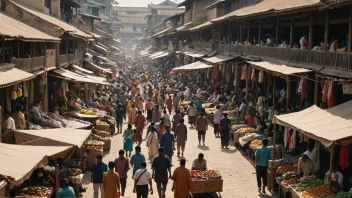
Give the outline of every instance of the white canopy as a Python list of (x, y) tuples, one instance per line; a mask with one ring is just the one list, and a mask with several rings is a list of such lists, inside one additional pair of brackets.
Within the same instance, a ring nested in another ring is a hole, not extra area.
[(289, 127), (303, 133), (304, 134), (311, 138), (319, 141), (327, 147), (331, 146), (334, 142), (342, 144), (347, 144), (352, 142), (352, 100), (332, 108), (328, 109), (321, 109), (315, 105), (302, 111), (283, 115), (278, 115), (274, 116), (273, 121), (274, 123)]
[(199, 62), (196, 62), (185, 65), (178, 67), (172, 69), (175, 70), (187, 70), (202, 69), (213, 67), (210, 65), (208, 65), (202, 62), (198, 61)]
[(47, 156), (56, 156), (61, 154), (59, 153), (65, 152), (71, 148), (66, 146), (39, 146), (17, 145), (0, 143), (0, 156), (1, 160), (0, 167), (0, 175), (1, 175), (9, 179), (10, 183), (10, 188), (21, 185), (25, 180), (29, 179), (33, 171), (38, 168), (42, 167), (48, 163)]

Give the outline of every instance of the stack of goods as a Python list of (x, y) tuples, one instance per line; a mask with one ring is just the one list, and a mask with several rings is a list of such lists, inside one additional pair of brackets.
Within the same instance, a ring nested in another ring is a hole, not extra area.
[(183, 101), (179, 103), (179, 107), (183, 109), (187, 108), (190, 102), (191, 101)]
[(212, 170), (201, 171), (195, 170), (191, 170), (190, 173), (191, 178), (193, 182), (193, 184), (191, 188), (191, 192), (194, 193), (208, 193), (221, 192), (223, 187), (223, 181), (220, 173), (217, 169), (216, 171)]
[(232, 125), (231, 127), (231, 131), (234, 132), (235, 132), (239, 129), (243, 128), (247, 128), (247, 125), (243, 124), (238, 124), (236, 125)]
[(18, 196), (15, 197), (17, 198), (39, 198), (50, 197), (52, 193), (52, 189), (51, 188), (43, 187), (26, 187), (28, 188), (23, 188), (20, 192)]
[(300, 182), (299, 178), (295, 177), (287, 180), (282, 181), (282, 184), (286, 185), (290, 185), (299, 183)]
[(205, 113), (208, 114), (214, 114), (216, 110), (215, 106), (214, 108), (205, 108)]
[(105, 123), (109, 124), (110, 128), (110, 133), (113, 135), (115, 133), (116, 123), (115, 119), (113, 117), (109, 116), (105, 115), (107, 116), (105, 116), (98, 118), (102, 121), (107, 122)]
[(100, 150), (102, 151), (103, 149), (104, 142), (96, 140), (87, 140), (84, 142), (85, 148), (89, 149)]
[(248, 133), (256, 133), (256, 130), (253, 128), (252, 128), (246, 127), (248, 128), (242, 128), (237, 130), (234, 134), (234, 141), (235, 143), (239, 143), (239, 138), (243, 136)]
[(215, 105), (212, 103), (203, 103), (202, 106), (202, 108), (213, 108)]
[(99, 130), (107, 132), (111, 133), (110, 132), (110, 125), (106, 122), (102, 121), (99, 119), (95, 122), (95, 126), (97, 130)]
[(103, 155), (103, 152), (104, 142), (95, 140), (87, 139), (85, 142), (85, 148), (86, 148), (88, 152), (86, 160), (86, 166), (84, 166), (88, 169), (91, 168), (91, 167), (96, 160), (96, 156), (99, 155)]
[(241, 121), (240, 120), (238, 117), (231, 117), (229, 118), (231, 122), (231, 125), (236, 125), (240, 124)]
[[(329, 185), (321, 185), (323, 186), (318, 186), (302, 192), (302, 194), (303, 198), (310, 198), (321, 197), (328, 194), (329, 192)], [(334, 193), (338, 192), (338, 191), (335, 187), (331, 187), (331, 192)]]
[(338, 193), (323, 196), (323, 198), (352, 198), (352, 193), (348, 192), (340, 191), (341, 192), (336, 192)]
[(246, 134), (242, 137), (239, 138), (239, 142), (242, 147), (246, 144), (252, 141), (253, 140), (262, 140), (263, 138), (263, 136), (255, 133), (248, 133)]
[(263, 145), (263, 141), (258, 139), (254, 140), (252, 140), (250, 144), (250, 149), (251, 147), (254, 151), (255, 150), (261, 146)]
[(293, 171), (289, 172), (287, 172), (283, 174), (283, 175), (276, 178), (278, 182), (284, 181), (287, 180), (294, 178), (296, 178), (298, 176), (297, 172)]
[(71, 170), (71, 175), (67, 178), (71, 181), (72, 181), (73, 184), (81, 184), (82, 182), (82, 177), (80, 176), (82, 173), (81, 169), (73, 168)]
[(313, 181), (308, 183), (302, 183), (302, 182), (293, 186), (293, 188), (297, 190), (299, 192), (305, 191), (318, 186), (322, 186), (323, 185), (323, 181), (318, 179), (318, 180)]
[(95, 134), (91, 134), (93, 140), (95, 140), (99, 141), (104, 142), (103, 150), (106, 151), (106, 150), (110, 150), (111, 148), (111, 138), (107, 137), (103, 137)]
[(269, 160), (269, 167), (273, 167), (275, 169), (279, 167), (280, 166), (290, 166), (294, 165), (292, 161), (286, 158), (281, 158), (283, 159), (273, 160)]
[(50, 117), (56, 121), (60, 122), (63, 127), (68, 128), (86, 128), (90, 126), (91, 124), (92, 123), (83, 120), (72, 118), (64, 116), (57, 115), (56, 113), (48, 113), (49, 117)]
[(297, 171), (297, 166), (289, 165), (291, 166), (279, 166), (277, 170), (276, 169), (277, 174), (284, 174), (290, 172)]
[(84, 109), (82, 109), (81, 108), (80, 113), (86, 115), (101, 116), (100, 110), (95, 108), (88, 108)]
[[(101, 130), (97, 130), (93, 129), (92, 132), (92, 133), (102, 137), (111, 137), (111, 136), (110, 132), (108, 132)], [(108, 127), (110, 126), (108, 125), (107, 125)]]

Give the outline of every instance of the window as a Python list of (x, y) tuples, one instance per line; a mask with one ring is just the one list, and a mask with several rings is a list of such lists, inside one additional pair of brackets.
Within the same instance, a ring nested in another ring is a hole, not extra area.
[(99, 8), (92, 8), (92, 15), (100, 17), (99, 16)]
[(51, 0), (45, 0), (44, 2), (44, 6), (49, 9), (49, 14), (51, 14)]
[(135, 26), (132, 27), (134, 32), (138, 31), (137, 30), (137, 27)]

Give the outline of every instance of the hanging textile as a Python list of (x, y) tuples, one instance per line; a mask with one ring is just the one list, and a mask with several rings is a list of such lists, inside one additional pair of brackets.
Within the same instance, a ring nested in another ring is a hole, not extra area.
[(254, 81), (255, 79), (255, 75), (256, 69), (252, 68), (251, 78), (250, 79)]
[(335, 82), (331, 81), (329, 83), (328, 99), (328, 107), (330, 108), (335, 106), (334, 95), (334, 83)]
[(289, 131), (288, 127), (285, 127), (284, 132), (284, 144), (285, 148), (287, 145), (288, 133), (288, 129)]
[(25, 81), (23, 84), (23, 95), (26, 99), (28, 96), (27, 84)]
[(349, 166), (349, 158), (348, 145), (345, 145), (341, 147), (340, 152), (339, 161), (339, 165), (340, 165), (342, 169), (348, 168)]
[(302, 93), (302, 87), (304, 78), (302, 76), (300, 79), (299, 85), (297, 91), (297, 93)]
[(322, 92), (322, 102), (325, 102), (326, 104), (328, 97), (329, 83), (329, 81), (327, 80), (325, 80), (324, 85)]
[(264, 79), (264, 71), (262, 70), (261, 69), (259, 73), (259, 77), (258, 81), (259, 83), (263, 83)]
[(230, 67), (228, 64), (226, 67), (225, 74), (226, 82), (227, 84), (230, 83)]
[(295, 149), (296, 147), (296, 130), (290, 129), (291, 133), (290, 141), (289, 146), (290, 149)]
[(14, 89), (11, 93), (11, 98), (12, 100), (16, 100), (17, 98), (17, 91), (15, 90)]
[(302, 82), (301, 93), (301, 99), (300, 97), (301, 101), (304, 101), (305, 97), (306, 99), (307, 89), (307, 79), (306, 78), (302, 78)]
[(267, 74), (267, 84), (270, 86), (272, 86), (273, 82), (273, 76), (271, 74)]
[(246, 80), (248, 75), (247, 76), (248, 70), (248, 68), (246, 64), (245, 65), (243, 68), (242, 75), (241, 76), (241, 80)]

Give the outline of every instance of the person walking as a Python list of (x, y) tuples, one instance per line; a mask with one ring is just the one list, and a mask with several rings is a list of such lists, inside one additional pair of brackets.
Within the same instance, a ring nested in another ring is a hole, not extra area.
[(158, 140), (158, 133), (157, 135), (156, 130), (153, 126), (153, 128), (149, 134), (146, 139), (146, 145), (148, 148), (148, 153), (149, 159), (153, 159), (158, 153), (158, 149), (159, 145)]
[(125, 130), (123, 135), (124, 141), (124, 145), (123, 147), (126, 153), (126, 158), (128, 155), (127, 151), (128, 153), (129, 151), (129, 157), (131, 157), (131, 151), (133, 150), (133, 146), (132, 133), (133, 135), (132, 129), (132, 125), (130, 124), (128, 124), (128, 128), (126, 129)]
[(129, 161), (128, 159), (124, 157), (125, 152), (124, 150), (120, 150), (119, 153), (119, 157), (115, 159), (114, 164), (115, 162), (115, 171), (119, 174), (121, 187), (121, 196), (124, 196), (126, 186), (127, 182), (127, 172), (128, 172), (130, 168)]
[[(159, 153), (160, 154), (156, 157), (154, 159), (152, 163), (153, 176), (156, 183), (159, 197), (164, 198), (165, 196), (165, 192), (167, 187), (168, 179), (172, 178), (171, 177), (171, 163), (169, 159), (164, 153), (164, 147), (163, 149), (162, 147), (158, 149)], [(168, 175), (169, 172), (169, 177)]]
[(192, 182), (190, 175), (190, 170), (186, 168), (185, 167), (186, 161), (185, 159), (181, 159), (180, 162), (180, 166), (175, 169), (171, 178), (174, 182), (173, 183), (172, 191), (174, 192), (174, 198), (191, 198), (191, 194), (190, 194)]
[(221, 147), (224, 148), (224, 146), (227, 150), (228, 148), (230, 137), (231, 120), (227, 117), (228, 115), (229, 114), (225, 113), (223, 114), (224, 118), (221, 119), (220, 123), (221, 139)]
[(187, 128), (185, 124), (184, 123), (184, 119), (181, 119), (179, 124), (177, 126), (175, 132), (175, 137), (177, 145), (177, 155), (179, 158), (180, 154), (180, 149), (182, 152), (182, 158), (184, 155), (185, 146), (187, 139)]
[(152, 102), (149, 98), (145, 104), (145, 109), (147, 113), (147, 118), (146, 118), (148, 121), (152, 121), (153, 110), (154, 106), (153, 102)]
[(198, 135), (199, 145), (201, 145), (201, 139), (203, 143), (203, 146), (205, 146), (205, 138), (206, 132), (208, 129), (208, 121), (206, 117), (204, 116), (204, 112), (201, 112), (200, 116), (198, 117), (197, 118), (195, 123), (196, 127), (197, 132), (198, 130)]
[(222, 111), (220, 110), (220, 106), (216, 106), (216, 110), (214, 114), (214, 121), (213, 119), (214, 127), (214, 131), (215, 137), (218, 137), (219, 136), (220, 128), (219, 129), (220, 122), (222, 118)]
[[(137, 193), (137, 198), (148, 198), (148, 186), (149, 188), (150, 194), (153, 194), (152, 179), (152, 173), (148, 170), (146, 168), (146, 162), (141, 162), (140, 166), (141, 168), (137, 170), (133, 177), (135, 181), (134, 180), (134, 184), (133, 193)], [(148, 185), (149, 183), (149, 187)]]
[[(268, 139), (264, 138), (263, 141), (263, 146), (260, 147), (256, 150), (255, 155), (255, 161), (256, 175), (258, 188), (258, 192), (262, 191), (263, 195), (264, 194), (266, 193), (265, 188), (267, 185), (267, 171), (269, 163), (269, 161), (271, 157), (271, 150), (267, 147), (268, 145)], [(261, 178), (263, 181), (263, 187), (261, 184)]]
[(143, 134), (143, 130), (145, 126), (147, 123), (147, 122), (145, 118), (143, 114), (142, 116), (142, 111), (140, 110), (139, 109), (138, 114), (135, 119), (135, 124), (137, 136), (138, 145), (141, 145), (142, 141)]
[(179, 103), (181, 99), (182, 98), (178, 95), (180, 94), (174, 94), (172, 103), (173, 103), (174, 110), (177, 110)]
[(135, 149), (135, 151), (136, 153), (132, 155), (131, 159), (130, 157), (130, 163), (133, 168), (133, 176), (137, 170), (141, 168), (140, 167), (141, 162), (145, 162), (146, 161), (144, 156), (141, 152), (141, 148), (140, 146), (136, 146)]
[(92, 175), (91, 176), (91, 181), (89, 182), (93, 183), (93, 192), (94, 190), (93, 196), (94, 198), (98, 198), (99, 196), (99, 190), (100, 188), (101, 198), (104, 198), (103, 178), (103, 176), (104, 172), (108, 171), (108, 167), (107, 166), (102, 160), (103, 159), (102, 155), (98, 155), (96, 158), (97, 160), (98, 161), (94, 163), (91, 168)]
[(172, 158), (175, 148), (175, 144), (174, 146), (175, 140), (174, 135), (171, 131), (171, 130), (170, 126), (166, 126), (166, 132), (161, 136), (160, 141), (160, 146), (164, 148), (165, 155), (169, 158), (171, 163), (172, 163)]
[(191, 101), (187, 110), (188, 114), (189, 123), (191, 126), (191, 128), (194, 128), (195, 123), (197, 116), (197, 108), (194, 104), (193, 101)]
[(137, 112), (137, 111), (134, 104), (132, 104), (130, 111), (129, 109), (128, 119), (128, 123), (131, 124), (135, 124), (135, 120)]
[(61, 181), (61, 185), (62, 189), (60, 190), (58, 194), (58, 198), (75, 198), (75, 193), (73, 188), (69, 186), (69, 182), (68, 179), (64, 178)]
[(104, 173), (103, 178), (103, 183), (104, 195), (105, 197), (103, 198), (116, 198), (120, 197), (120, 178), (118, 173), (114, 171), (115, 165), (115, 163), (111, 161), (111, 162), (108, 163), (109, 171)]
[(155, 107), (152, 113), (152, 122), (155, 123), (159, 122), (161, 118), (161, 112), (159, 110), (159, 105), (155, 105)]
[[(117, 132), (118, 134), (122, 133), (123, 120), (125, 116), (125, 112), (124, 109), (123, 109), (121, 104), (120, 103), (115, 111), (115, 113), (117, 128)], [(117, 102), (118, 104), (118, 101)]]
[(173, 99), (172, 101), (171, 95), (169, 95), (167, 100), (166, 101), (166, 107), (169, 113), (169, 115), (171, 115), (172, 109), (172, 105)]
[(172, 122), (172, 131), (174, 131), (175, 133), (176, 127), (180, 122), (180, 120), (184, 117), (180, 114), (180, 110), (177, 109), (175, 112), (176, 113), (173, 117)]

